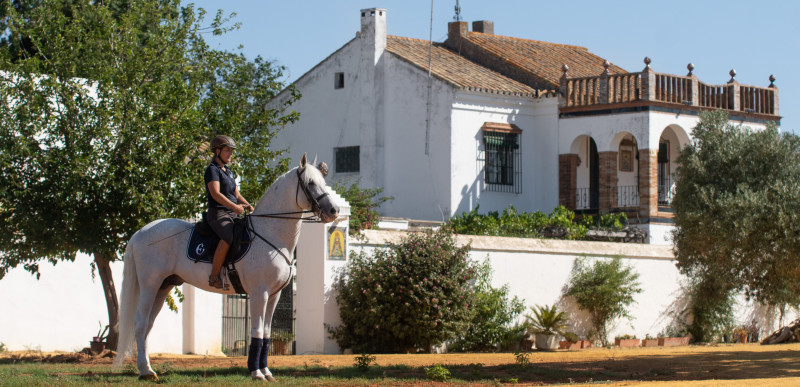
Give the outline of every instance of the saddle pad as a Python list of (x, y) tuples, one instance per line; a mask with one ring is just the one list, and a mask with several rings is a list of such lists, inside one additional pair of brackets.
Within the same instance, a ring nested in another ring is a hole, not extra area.
[[(193, 227), (187, 248), (187, 257), (191, 260), (197, 262), (212, 263), (214, 253), (219, 240), (216, 236), (205, 237), (200, 235)], [(243, 230), (241, 242), (243, 242), (238, 254), (235, 257), (227, 256), (225, 263), (235, 263), (242, 259), (250, 249), (252, 239), (249, 230)]]

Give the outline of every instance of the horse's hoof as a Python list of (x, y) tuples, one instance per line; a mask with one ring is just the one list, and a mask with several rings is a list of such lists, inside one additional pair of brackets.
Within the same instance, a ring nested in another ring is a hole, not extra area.
[(251, 372), (251, 378), (254, 380), (265, 381), (266, 379), (264, 375), (258, 370)]
[(269, 382), (275, 382), (277, 381), (271, 374), (269, 375), (265, 375), (266, 380)]
[(139, 376), (139, 380), (152, 381), (157, 381), (159, 380), (156, 374), (149, 374), (145, 375), (141, 375)]

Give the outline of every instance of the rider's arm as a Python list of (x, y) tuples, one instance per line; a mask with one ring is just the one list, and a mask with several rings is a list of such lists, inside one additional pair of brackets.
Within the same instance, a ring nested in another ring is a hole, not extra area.
[(235, 195), (237, 199), (238, 203), (242, 204), (243, 207), (248, 208), (251, 212), (253, 209), (252, 205), (250, 205), (248, 201), (244, 199), (242, 195), (240, 194), (239, 189), (237, 186), (235, 190)]
[[(236, 204), (231, 201), (220, 192), (220, 185), (219, 181), (212, 180), (207, 183), (209, 192), (214, 200), (226, 207), (234, 211), (237, 215), (241, 214), (244, 210), (243, 206)], [(237, 187), (237, 199), (239, 198), (238, 191)]]

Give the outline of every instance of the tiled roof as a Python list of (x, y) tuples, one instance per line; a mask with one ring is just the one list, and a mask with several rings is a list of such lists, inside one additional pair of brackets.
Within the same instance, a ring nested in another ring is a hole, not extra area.
[[(467, 90), (479, 91), (491, 93), (531, 96), (537, 96), (547, 91), (541, 91), (506, 77), (497, 72), (488, 69), (450, 51), (441, 43), (433, 43), (431, 54), (431, 71), (432, 75), (457, 87)], [(429, 46), (429, 41), (393, 36), (387, 36), (387, 44), (386, 49), (400, 58), (426, 71), (428, 70)]]
[[(560, 44), (495, 35), (477, 32), (468, 32), (466, 39), (496, 57), (496, 60), (502, 60), (511, 65), (518, 66), (551, 84), (557, 89), (562, 73), (562, 65), (567, 64), (569, 68), (568, 76), (572, 78), (577, 77), (599, 76), (604, 70), (605, 59), (590, 52), (584, 47)], [(609, 70), (612, 74), (626, 73), (627, 71), (611, 63)]]

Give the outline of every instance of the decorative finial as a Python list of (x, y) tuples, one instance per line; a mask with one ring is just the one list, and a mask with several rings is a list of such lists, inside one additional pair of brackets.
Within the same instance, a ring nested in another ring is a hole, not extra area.
[(567, 64), (564, 64), (562, 65), (563, 77), (567, 77), (567, 75), (569, 68)]
[(736, 81), (734, 80), (736, 73), (735, 69), (731, 69), (729, 73), (731, 77), (731, 78), (728, 83)]
[(603, 74), (607, 75), (610, 74), (609, 68), (611, 64), (610, 63), (609, 61), (605, 60), (603, 64), (604, 68), (604, 70)]
[(776, 79), (777, 78), (773, 75), (770, 75), (769, 79), (771, 83), (770, 83), (769, 87), (773, 88), (775, 87), (774, 82)]
[(687, 76), (693, 76), (693, 71), (695, 67), (693, 63), (690, 62), (687, 66), (687, 69), (689, 70), (689, 74), (688, 72)]
[(649, 57), (645, 57), (644, 60), (644, 64), (645, 62), (646, 66), (645, 68), (648, 69), (650, 68), (651, 59)]
[(462, 20), (461, 16), (460, 15), (461, 8), (459, 2), (459, 0), (456, 0), (456, 4), (454, 8), (455, 9), (455, 13), (454, 20), (458, 22)]

